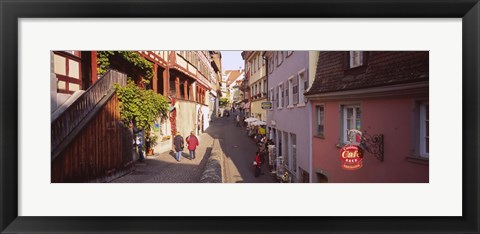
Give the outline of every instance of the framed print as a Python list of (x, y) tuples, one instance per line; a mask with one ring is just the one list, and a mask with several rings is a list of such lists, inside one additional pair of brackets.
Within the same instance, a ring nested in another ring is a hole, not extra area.
[[(248, 233), (425, 232), (478, 233), (478, 175), (479, 48), (480, 5), (477, 0), (457, 1), (267, 1), (247, 2), (223, 1), (102, 1), (39, 1), (1, 1), (1, 103), (1, 174), (0, 221), (1, 233), (54, 232), (129, 233), (176, 233), (243, 232)], [(162, 117), (149, 115), (151, 109), (138, 113), (134, 107), (125, 116), (129, 92), (162, 111)], [(241, 165), (226, 152), (235, 152), (245, 158), (247, 176), (230, 168)], [(239, 138), (260, 149), (251, 157), (242, 155), (245, 149)], [(78, 130), (99, 119), (107, 124), (96, 124), (87, 131)], [(228, 67), (229, 54), (234, 54), (239, 63)], [(100, 91), (105, 80), (115, 80), (107, 90)], [(223, 82), (242, 88), (221, 90)], [(184, 149), (200, 142), (196, 154)], [(305, 120), (292, 113), (296, 110), (306, 111)], [(123, 160), (98, 158), (111, 153)], [(287, 122), (297, 127), (298, 132), (281, 126)], [(180, 179), (189, 175), (203, 176), (200, 180)], [(105, 139), (107, 135), (123, 143), (117, 145)], [(192, 116), (182, 116), (181, 111), (192, 108)], [(106, 110), (93, 115), (85, 114), (85, 110)], [(78, 162), (67, 155), (82, 155)], [(207, 147), (205, 135), (214, 139)], [(80, 103), (76, 109), (62, 106)], [(200, 166), (216, 170), (196, 170)], [(216, 151), (216, 144), (227, 151)], [(153, 170), (152, 161), (161, 169)], [(77, 99), (68, 104), (72, 95)]]

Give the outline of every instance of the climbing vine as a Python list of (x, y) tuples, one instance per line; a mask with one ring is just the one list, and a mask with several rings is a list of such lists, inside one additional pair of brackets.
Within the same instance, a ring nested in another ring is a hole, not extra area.
[(129, 126), (129, 124), (135, 122), (137, 128), (142, 129), (148, 129), (154, 125), (156, 118), (167, 118), (169, 110), (169, 101), (163, 96), (154, 92), (153, 90), (145, 90), (138, 87), (132, 80), (128, 80), (127, 85), (123, 87), (117, 84), (115, 84), (116, 93), (120, 103), (120, 114), (125, 126)]
[(110, 67), (110, 60), (113, 56), (117, 56), (123, 59), (137, 68), (142, 72), (143, 72), (147, 83), (152, 80), (154, 72), (152, 63), (151, 63), (146, 59), (141, 56), (141, 55), (134, 51), (98, 51), (97, 54), (98, 74), (105, 74)]
[(229, 101), (229, 99), (227, 98), (220, 98), (219, 106), (222, 107), (226, 107), (228, 105)]

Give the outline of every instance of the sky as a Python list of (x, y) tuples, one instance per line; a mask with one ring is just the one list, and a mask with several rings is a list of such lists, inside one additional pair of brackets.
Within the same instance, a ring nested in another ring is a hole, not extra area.
[(224, 71), (227, 70), (238, 70), (240, 66), (243, 70), (244, 65), (244, 61), (241, 56), (241, 52), (243, 51), (221, 51), (222, 68)]

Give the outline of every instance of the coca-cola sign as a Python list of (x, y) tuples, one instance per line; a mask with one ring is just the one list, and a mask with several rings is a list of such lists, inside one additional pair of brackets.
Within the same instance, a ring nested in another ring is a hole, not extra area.
[(361, 168), (362, 167), (363, 151), (359, 146), (355, 145), (346, 145), (340, 149), (340, 158), (342, 162), (342, 168), (346, 170), (357, 170)]

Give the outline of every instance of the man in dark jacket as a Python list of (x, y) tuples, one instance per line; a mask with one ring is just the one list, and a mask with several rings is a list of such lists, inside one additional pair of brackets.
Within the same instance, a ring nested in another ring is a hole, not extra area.
[(180, 132), (177, 132), (177, 134), (174, 138), (173, 143), (175, 147), (176, 155), (176, 160), (179, 162), (181, 158), (182, 153), (184, 146), (184, 140), (182, 136), (181, 137)]

